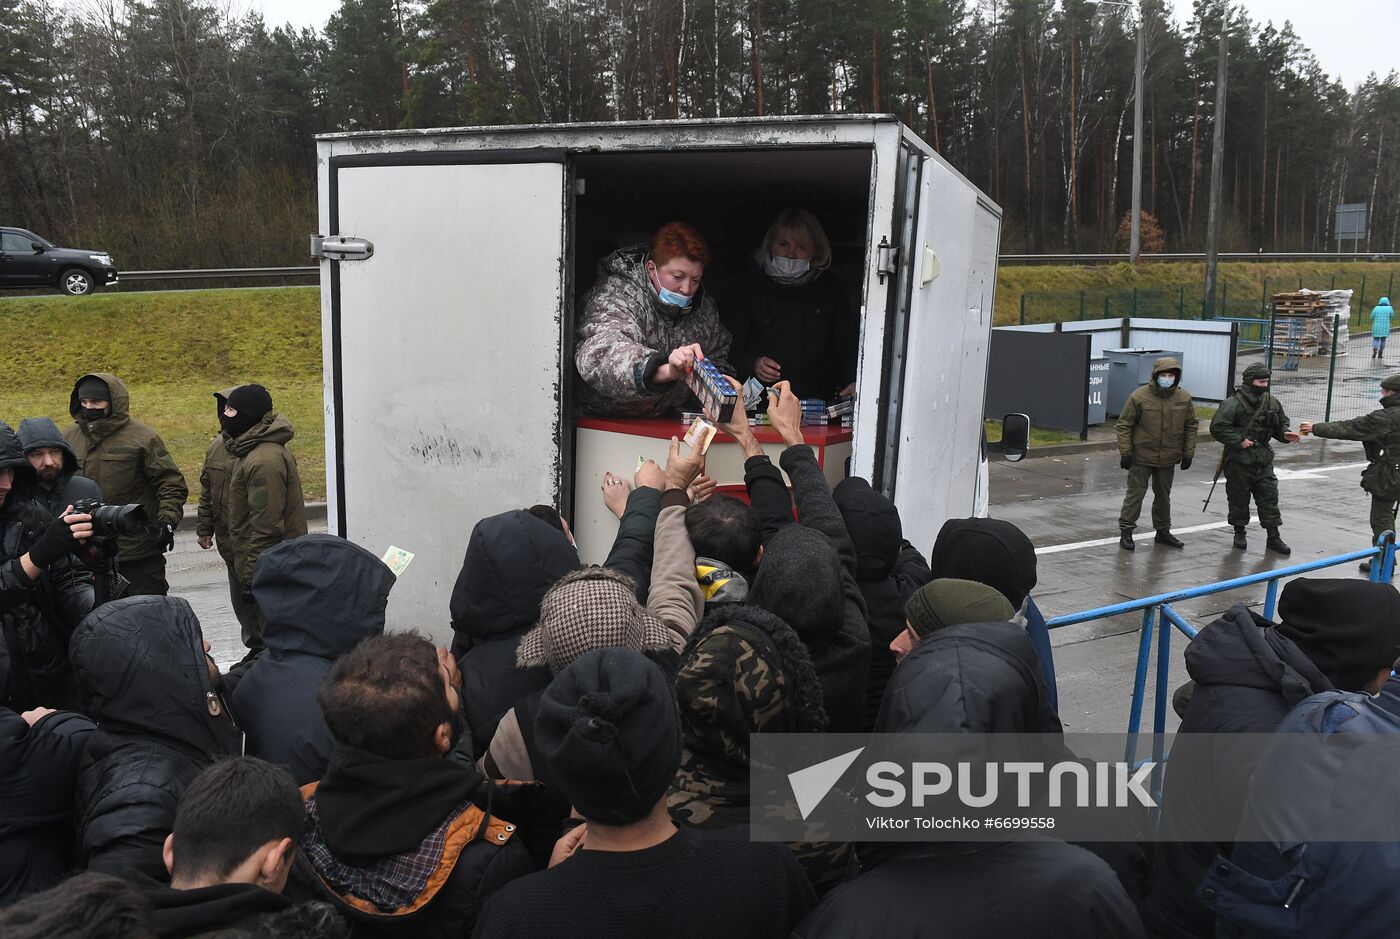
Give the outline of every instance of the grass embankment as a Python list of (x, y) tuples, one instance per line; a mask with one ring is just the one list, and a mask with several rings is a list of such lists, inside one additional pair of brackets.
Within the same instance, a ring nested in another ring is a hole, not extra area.
[[(1107, 298), (1110, 316), (1132, 316), (1132, 289), (1139, 289), (1138, 315), (1199, 318), (1205, 275), (1205, 263), (1145, 261), (1135, 268), (1128, 264), (1080, 266), (1000, 265), (995, 304), (997, 325), (1012, 325), (1020, 322), (1022, 294), (1026, 294), (1026, 323), (1038, 323), (1079, 319), (1080, 310), (1079, 292), (1084, 291), (1084, 319), (1103, 318)], [(1264, 296), (1301, 287), (1317, 290), (1352, 288), (1353, 325), (1359, 325), (1380, 297), (1400, 287), (1400, 265), (1391, 262), (1314, 262), (1282, 263), (1231, 262), (1219, 265), (1217, 300), (1218, 316), (1259, 316)]]
[(190, 502), (198, 501), (198, 477), (208, 443), (218, 430), (212, 392), (240, 383), (258, 382), (270, 389), (276, 409), (289, 417), (297, 433), (290, 447), (298, 461), (307, 500), (326, 498), (319, 287), (288, 288), (97, 294), (89, 297), (0, 297), (0, 335), (4, 336), (4, 365), (0, 372), (0, 418), (16, 428), (21, 417), (50, 416), (63, 428), (71, 422), (67, 407), (74, 380), (84, 372), (110, 372), (122, 378), (130, 391), (132, 415), (159, 432), (191, 485)]

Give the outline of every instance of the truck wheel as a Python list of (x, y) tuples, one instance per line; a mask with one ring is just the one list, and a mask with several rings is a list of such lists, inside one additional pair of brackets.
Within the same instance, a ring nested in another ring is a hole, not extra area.
[(60, 276), (59, 287), (67, 296), (83, 296), (91, 293), (94, 288), (94, 282), (92, 276), (85, 270), (78, 268), (71, 268), (64, 271)]

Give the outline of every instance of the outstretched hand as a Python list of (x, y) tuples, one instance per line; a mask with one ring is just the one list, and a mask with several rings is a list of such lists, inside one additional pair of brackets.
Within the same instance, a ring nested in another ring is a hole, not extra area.
[(1299, 423), (1299, 434), (1302, 436), (1312, 435), (1314, 424), (1313, 422), (1304, 421)]
[(665, 488), (687, 490), (700, 472), (703, 456), (696, 450), (682, 456), (679, 437), (672, 436), (665, 472)]
[(790, 446), (804, 443), (801, 431), (801, 402), (792, 391), (789, 381), (782, 381), (774, 385), (769, 397), (767, 411), (772, 426), (780, 435), (785, 443)]

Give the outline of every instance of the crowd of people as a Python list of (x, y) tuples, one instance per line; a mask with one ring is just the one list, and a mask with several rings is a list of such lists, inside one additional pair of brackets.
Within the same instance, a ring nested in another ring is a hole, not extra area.
[[(1346, 851), (1310, 854), (1282, 920), (1248, 879), (1289, 877), (1308, 846), (1175, 840), (1105, 845), (1047, 839), (963, 842), (775, 842), (751, 838), (751, 738), (761, 733), (1022, 733), (1064, 738), (1039, 608), (1034, 545), (1009, 521), (949, 519), (926, 557), (905, 538), (896, 506), (858, 477), (831, 487), (802, 435), (800, 397), (779, 380), (767, 414), (784, 447), (775, 466), (741, 412), (721, 427), (744, 452), (746, 501), (701, 482), (702, 456), (672, 439), (669, 458), (603, 487), (619, 514), (618, 534), (603, 566), (582, 566), (567, 521), (539, 504), (481, 519), (470, 533), (459, 577), (442, 604), (454, 637), (446, 649), (417, 631), (385, 631), (395, 574), (369, 551), (334, 535), (308, 534), (288, 425), (262, 386), (243, 385), (215, 395), (220, 424), (201, 477), (199, 544), (223, 554), (249, 655), (221, 672), (189, 602), (164, 590), (164, 554), (182, 517), (185, 485), (157, 434), (129, 417), (126, 392), (114, 375), (84, 375), (74, 386), (70, 429), (35, 420), (0, 436), (0, 937), (385, 936), (1095, 936), (1336, 935), (1393, 933), (1390, 866)], [(1218, 734), (1271, 731), (1320, 699), (1400, 734), (1400, 694), (1389, 674), (1400, 652), (1400, 594), (1390, 584), (1301, 578), (1284, 587), (1276, 624), (1239, 605), (1203, 629), (1185, 652), (1191, 680), (1174, 699), (1201, 759), (1219, 759)], [(96, 491), (146, 507), (147, 528), (117, 543), (114, 565), (105, 565), (91, 513), (71, 509)], [(1231, 762), (1233, 818), (1267, 809), (1268, 791), (1246, 797), (1255, 763), (1240, 755)], [(1190, 788), (1167, 770), (1163, 804), (1180, 818), (1223, 793)], [(1350, 874), (1341, 891), (1320, 855)]]

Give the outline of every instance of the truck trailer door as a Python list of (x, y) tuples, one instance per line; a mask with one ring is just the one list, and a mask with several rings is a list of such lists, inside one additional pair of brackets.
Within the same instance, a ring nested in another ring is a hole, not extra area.
[(400, 153), (331, 159), (329, 190), (330, 234), (369, 241), (373, 252), (367, 259), (326, 261), (322, 277), (329, 305), (325, 335), (329, 528), (379, 555), (392, 544), (416, 555), (392, 592), (389, 625), (429, 630), (440, 640), (447, 636), (449, 598), (472, 527), (482, 517), (538, 502), (560, 504), (565, 449), (563, 435), (567, 172), (562, 155), (533, 162), (491, 162), (478, 154)]
[(895, 326), (905, 329), (904, 353), (899, 384), (899, 406), (891, 421), (896, 440), (894, 466), (885, 465), (885, 480), (893, 479), (893, 498), (900, 510), (906, 537), (921, 550), (928, 550), (946, 518), (971, 516), (976, 510), (979, 467), (982, 459), (981, 426), (1001, 215), (981, 199), (976, 189), (938, 158), (921, 156), (914, 240), (900, 255), (899, 277), (908, 279), (909, 301), (904, 323)]

